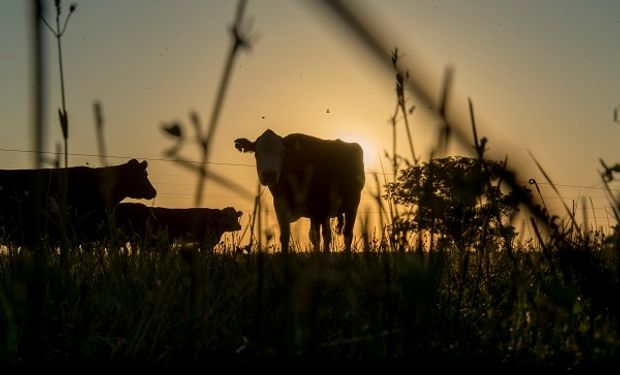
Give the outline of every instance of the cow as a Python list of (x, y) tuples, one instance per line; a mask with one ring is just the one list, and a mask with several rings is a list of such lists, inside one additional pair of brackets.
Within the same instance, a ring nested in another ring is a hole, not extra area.
[(163, 240), (169, 244), (176, 242), (186, 243), (191, 242), (197, 242), (207, 251), (211, 250), (220, 242), (222, 235), (226, 232), (238, 231), (242, 228), (238, 222), (243, 213), (229, 206), (223, 209), (205, 208), (176, 208), (150, 207), (140, 203), (121, 203), (114, 209), (114, 218), (116, 227), (127, 237), (131, 239), (137, 238), (151, 245), (158, 240)]
[(304, 134), (296, 133), (282, 137), (268, 128), (253, 142), (245, 138), (239, 138), (234, 141), (235, 148), (241, 152), (254, 152), (258, 177), (261, 184), (268, 187), (273, 197), (273, 204), (280, 230), (280, 240), (283, 252), (289, 252), (290, 224), (302, 217), (310, 219), (310, 227), (309, 236), (315, 251), (320, 251), (320, 229), (322, 233), (324, 251), (329, 252), (332, 238), (329, 218), (336, 217), (338, 221), (337, 230), (340, 234), (344, 226), (345, 251), (350, 252), (355, 221), (361, 194), (365, 181), (363, 151), (359, 144), (345, 142), (339, 139), (333, 140), (326, 140)]
[(147, 162), (131, 159), (126, 164), (97, 168), (82, 166), (63, 168), (0, 170), (0, 237), (4, 240), (17, 245), (32, 245), (42, 240), (48, 240), (51, 245), (64, 239), (80, 241), (85, 238), (91, 239), (98, 234), (116, 205), (126, 198), (151, 199), (157, 195), (156, 190), (148, 179)]

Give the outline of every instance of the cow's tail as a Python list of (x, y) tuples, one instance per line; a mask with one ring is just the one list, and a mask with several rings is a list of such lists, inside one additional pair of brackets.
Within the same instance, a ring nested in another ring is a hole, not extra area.
[(337, 223), (336, 230), (338, 234), (342, 234), (342, 232), (344, 224), (344, 213), (339, 213), (341, 214), (337, 215)]

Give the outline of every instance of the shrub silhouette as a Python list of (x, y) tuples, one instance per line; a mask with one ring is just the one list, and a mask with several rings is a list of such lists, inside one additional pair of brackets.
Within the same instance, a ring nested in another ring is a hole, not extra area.
[(518, 209), (519, 201), (511, 191), (507, 192), (503, 191), (500, 171), (505, 169), (503, 162), (487, 160), (481, 161), (477, 158), (454, 156), (448, 156), (413, 165), (401, 170), (395, 182), (386, 184), (386, 198), (406, 207), (407, 211), (394, 219), (393, 228), (404, 239), (409, 231), (426, 232), (439, 235), (441, 240), (450, 242), (462, 250), (468, 243), (479, 243), (483, 240), (496, 239), (504, 238), (511, 241), (516, 234), (515, 228), (508, 222), (510, 218)]

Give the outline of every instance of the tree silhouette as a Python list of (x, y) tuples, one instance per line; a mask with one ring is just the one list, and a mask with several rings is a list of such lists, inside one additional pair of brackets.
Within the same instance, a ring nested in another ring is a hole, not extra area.
[(474, 244), (479, 244), (483, 241), (497, 244), (500, 239), (512, 240), (516, 234), (514, 227), (510, 224), (512, 216), (517, 212), (519, 201), (514, 193), (503, 188), (500, 171), (505, 169), (505, 163), (468, 157), (449, 156), (410, 166), (400, 172), (395, 182), (386, 184), (386, 198), (392, 200), (397, 204), (404, 206), (407, 210), (396, 218), (393, 224), (395, 230), (404, 238), (411, 233), (438, 235), (440, 240), (450, 242), (461, 249)]

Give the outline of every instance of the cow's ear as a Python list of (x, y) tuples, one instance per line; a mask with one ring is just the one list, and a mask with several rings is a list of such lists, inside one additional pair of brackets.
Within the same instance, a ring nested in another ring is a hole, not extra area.
[(128, 165), (132, 166), (137, 165), (139, 164), (137, 159), (134, 158), (130, 160), (127, 164)]
[(254, 143), (249, 140), (245, 138), (239, 138), (234, 141), (235, 148), (241, 152), (254, 152), (255, 150)]
[(146, 169), (148, 165), (147, 161), (145, 160), (143, 161), (139, 164), (143, 169)]

